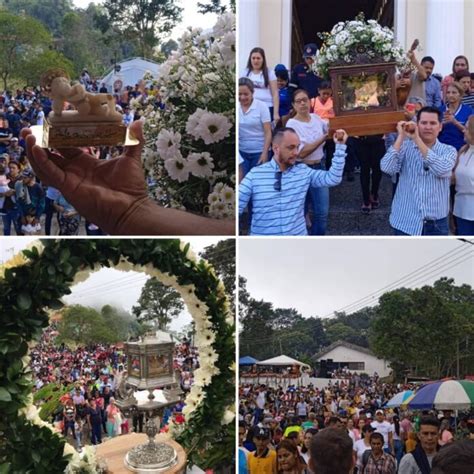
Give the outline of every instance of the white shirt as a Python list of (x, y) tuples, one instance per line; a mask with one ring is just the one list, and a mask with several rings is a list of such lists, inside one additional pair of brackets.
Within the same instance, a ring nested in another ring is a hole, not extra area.
[(44, 113), (41, 109), (38, 113), (38, 115), (36, 117), (36, 125), (43, 125), (44, 119)]
[(363, 454), (366, 450), (370, 450), (371, 448), (365, 444), (364, 439), (360, 439), (354, 443), (354, 445), (353, 449), (356, 453), (357, 460), (356, 461), (356, 466), (360, 468), (362, 468), (362, 460)]
[(239, 105), (239, 150), (248, 153), (262, 153), (265, 140), (263, 123), (270, 123), (270, 113), (268, 108), (264, 103), (259, 100), (254, 98), (249, 108), (246, 112), (243, 112), (242, 107)]
[(375, 430), (377, 432), (382, 434), (384, 439), (384, 448), (389, 448), (388, 439), (388, 435), (391, 431), (392, 434), (394, 430), (394, 428), (388, 421), (384, 421), (380, 423), (378, 421), (374, 421), (370, 424)]
[(456, 188), (456, 192), (453, 213), (456, 216), (470, 221), (474, 220), (474, 145), (471, 145), (465, 152), (460, 155), (458, 164), (455, 170)]
[(273, 97), (271, 91), (270, 85), (270, 81), (276, 81), (276, 76), (273, 70), (268, 69), (268, 74), (269, 82), (268, 87), (265, 87), (265, 84), (263, 72), (257, 73), (249, 72), (245, 69), (240, 77), (247, 77), (253, 82), (255, 90), (254, 91), (254, 98), (255, 98), (263, 102), (269, 107), (273, 107)]
[[(288, 120), (286, 127), (294, 128), (303, 146), (309, 143), (311, 143), (321, 138), (328, 130), (328, 126), (317, 114), (310, 114), (310, 122), (303, 122), (294, 118)], [(315, 150), (304, 158), (303, 163), (320, 162), (324, 155), (323, 148), (324, 142)]]

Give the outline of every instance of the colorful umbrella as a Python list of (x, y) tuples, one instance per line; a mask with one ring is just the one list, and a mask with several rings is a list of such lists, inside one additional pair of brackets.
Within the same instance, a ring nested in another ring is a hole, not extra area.
[(411, 409), (428, 409), (435, 408), (441, 410), (467, 410), (474, 406), (474, 382), (466, 380), (457, 381), (455, 380), (447, 380), (429, 383), (423, 386), (409, 399), (403, 403)]
[(407, 399), (412, 396), (414, 392), (411, 390), (406, 390), (399, 393), (398, 393), (389, 400), (384, 406), (388, 408), (393, 408), (398, 407), (406, 403)]

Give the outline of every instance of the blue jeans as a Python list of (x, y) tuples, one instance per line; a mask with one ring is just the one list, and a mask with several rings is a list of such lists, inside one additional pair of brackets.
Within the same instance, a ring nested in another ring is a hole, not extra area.
[(244, 160), (243, 164), (242, 164), (244, 172), (244, 177), (253, 167), (257, 166), (258, 161), (261, 157), (261, 153), (248, 153), (240, 151), (239, 152), (240, 154)]
[(457, 227), (457, 235), (461, 235), (470, 236), (474, 235), (474, 221), (470, 220), (468, 220), (455, 216)]
[[(313, 213), (312, 225), (309, 231), (309, 235), (325, 235), (327, 226), (329, 207), (329, 187), (310, 187), (307, 194), (305, 205), (305, 212), (308, 212), (310, 204), (311, 202)], [(314, 165), (310, 165), (312, 169), (323, 169), (321, 164)]]
[[(448, 217), (437, 220), (425, 220), (423, 224), (422, 234), (420, 235), (427, 236), (445, 236), (449, 235)], [(394, 228), (394, 235), (400, 236), (405, 235), (409, 235), (399, 230)]]
[(3, 224), (4, 228), (4, 235), (8, 236), (11, 235), (11, 225), (13, 224), (15, 231), (17, 235), (21, 235), (20, 214), (20, 210), (16, 208), (14, 209), (10, 209), (5, 211), (5, 215), (2, 215)]
[(395, 457), (397, 461), (397, 466), (399, 466), (401, 459), (402, 458), (404, 454), (404, 450), (402, 441), (397, 439), (395, 440), (394, 441)]

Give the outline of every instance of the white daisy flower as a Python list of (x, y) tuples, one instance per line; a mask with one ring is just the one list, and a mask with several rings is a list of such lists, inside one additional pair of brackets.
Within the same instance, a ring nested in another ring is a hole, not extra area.
[(190, 172), (195, 176), (202, 177), (207, 177), (212, 175), (212, 171), (214, 167), (213, 159), (207, 151), (202, 153), (193, 153), (189, 154), (187, 158)]
[(230, 130), (232, 126), (231, 122), (224, 115), (210, 112), (205, 112), (201, 117), (200, 121), (194, 132), (194, 136), (202, 139), (206, 145), (219, 142), (230, 135)]
[(166, 160), (164, 165), (171, 179), (176, 180), (179, 182), (186, 182), (189, 178), (189, 169), (187, 161), (179, 155), (173, 158), (170, 158)]
[(159, 132), (155, 145), (156, 145), (157, 151), (162, 159), (165, 160), (176, 157), (180, 151), (181, 134), (177, 132), (178, 133), (164, 129)]

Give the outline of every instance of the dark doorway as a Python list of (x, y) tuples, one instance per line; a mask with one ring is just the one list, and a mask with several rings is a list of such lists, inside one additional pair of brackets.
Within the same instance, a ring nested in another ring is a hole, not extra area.
[(321, 39), (316, 35), (320, 32), (329, 32), (335, 24), (339, 22), (353, 19), (362, 11), (365, 15), (366, 19), (375, 19), (383, 26), (387, 26), (393, 29), (394, 21), (394, 12), (395, 0), (327, 0), (323, 1), (305, 0), (293, 0), (292, 37), (292, 46), (291, 57), (292, 65), (301, 62), (303, 47), (306, 43), (316, 43), (319, 47), (321, 44)]

